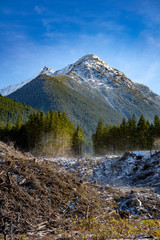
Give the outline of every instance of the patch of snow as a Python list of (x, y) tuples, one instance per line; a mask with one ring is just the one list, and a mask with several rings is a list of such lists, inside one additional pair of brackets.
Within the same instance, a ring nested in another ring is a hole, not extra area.
[(123, 157), (119, 156), (108, 155), (101, 157), (79, 158), (78, 159), (74, 158), (65, 158), (61, 157), (55, 158), (44, 158), (44, 160), (57, 162), (60, 166), (64, 168), (68, 171), (72, 173), (78, 173), (79, 177), (87, 181), (96, 182), (104, 186), (109, 184), (113, 185), (124, 186), (136, 186), (151, 185), (160, 184), (160, 160), (159, 162), (160, 153), (156, 153), (155, 151), (152, 151), (152, 155), (150, 157), (150, 151), (134, 151), (136, 152), (126, 153)]
[(53, 76), (54, 75), (54, 71), (51, 69), (45, 66), (45, 68), (44, 66), (38, 75), (45, 74), (49, 76)]
[(12, 93), (13, 92), (14, 92), (22, 87), (31, 81), (39, 75), (35, 75), (34, 77), (20, 83), (19, 84), (11, 85), (7, 87), (0, 90), (0, 94), (3, 96), (6, 96)]
[(30, 82), (37, 77), (42, 74), (46, 74), (47, 75), (52, 76), (54, 75), (54, 71), (51, 69), (47, 67), (43, 67), (45, 68), (42, 68), (40, 72), (31, 78), (18, 84), (8, 86), (8, 87), (1, 89), (0, 88), (0, 93), (2, 96), (6, 96), (12, 93), (21, 88), (25, 85)]

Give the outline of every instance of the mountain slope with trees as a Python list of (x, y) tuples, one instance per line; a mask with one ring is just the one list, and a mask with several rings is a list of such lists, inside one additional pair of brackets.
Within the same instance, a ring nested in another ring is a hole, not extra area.
[(111, 107), (103, 98), (100, 93), (94, 94), (90, 89), (86, 88), (70, 77), (69, 76), (61, 75), (53, 77), (42, 74), (24, 86), (8, 96), (13, 99), (15, 99), (19, 102), (23, 102), (46, 112), (52, 110), (58, 110), (66, 112), (67, 116), (76, 124), (76, 126), (80, 125), (84, 130), (85, 134), (90, 135), (95, 129), (99, 118), (101, 118), (105, 121), (112, 123), (117, 122), (122, 119), (123, 116)]
[(15, 124), (17, 120), (19, 114), (20, 116), (21, 114), (21, 120), (24, 122), (28, 119), (30, 114), (36, 112), (36, 109), (34, 109), (30, 106), (28, 106), (23, 103), (19, 103), (14, 100), (10, 99), (11, 98), (4, 97), (0, 95), (0, 119), (1, 125), (5, 124), (9, 122), (13, 124)]

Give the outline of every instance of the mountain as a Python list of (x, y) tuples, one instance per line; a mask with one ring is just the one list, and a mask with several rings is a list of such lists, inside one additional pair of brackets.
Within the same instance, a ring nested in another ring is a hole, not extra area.
[(160, 97), (154, 93), (147, 87), (141, 84), (134, 83), (121, 72), (118, 70), (111, 67), (95, 55), (91, 54), (88, 54), (79, 59), (76, 63), (68, 65), (67, 67), (61, 70), (55, 72), (54, 74), (57, 75), (61, 74), (70, 76), (84, 86), (88, 87), (94, 91), (92, 92), (98, 91), (102, 93), (105, 99), (114, 109), (122, 114), (126, 117), (130, 117), (134, 112), (137, 118), (142, 114), (152, 122), (154, 115), (159, 113), (160, 107)]
[(69, 65), (65, 68), (54, 72), (54, 71), (46, 67), (43, 68), (37, 77), (33, 79), (15, 91), (8, 95), (8, 97), (14, 99), (19, 102), (23, 102), (32, 106), (32, 107), (36, 107), (45, 111), (52, 109), (65, 111), (70, 119), (84, 128), (86, 132), (90, 133), (95, 130), (98, 119), (100, 118), (104, 121), (110, 123), (116, 123), (121, 121), (123, 117), (131, 117), (133, 113), (134, 113), (138, 119), (142, 113), (146, 119), (153, 121), (154, 116), (160, 112), (160, 97), (154, 93), (148, 88), (141, 84), (134, 83), (121, 72), (111, 67), (95, 55), (91, 54), (87, 54), (74, 63)]
[(23, 122), (27, 120), (30, 114), (36, 111), (35, 109), (34, 109), (30, 106), (28, 106), (23, 103), (19, 103), (11, 99), (0, 95), (0, 121), (4, 121), (2, 122), (7, 123), (9, 121), (14, 124), (16, 123), (18, 115), (20, 114)]

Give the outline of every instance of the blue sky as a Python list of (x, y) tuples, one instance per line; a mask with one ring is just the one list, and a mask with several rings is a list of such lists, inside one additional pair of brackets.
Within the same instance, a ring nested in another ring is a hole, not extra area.
[(148, 86), (155, 92), (160, 94), (160, 1), (158, 0), (99, 0), (76, 0), (72, 1), (52, 0), (1, 0), (0, 9), (0, 89), (9, 85), (15, 84), (30, 78), (39, 72), (43, 66), (47, 66), (55, 70), (61, 69), (67, 65), (74, 62), (87, 53), (94, 53), (111, 66), (120, 70), (132, 80), (132, 81), (142, 83)]

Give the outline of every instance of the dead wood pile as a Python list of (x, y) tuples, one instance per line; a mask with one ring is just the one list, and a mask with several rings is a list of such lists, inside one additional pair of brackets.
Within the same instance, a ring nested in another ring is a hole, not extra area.
[(75, 177), (61, 169), (60, 169), (55, 162), (51, 167), (45, 163), (39, 163), (33, 158), (29, 158), (9, 147), (0, 141), (0, 233), (4, 236), (11, 234), (23, 234), (29, 232), (36, 232), (45, 229), (49, 229), (49, 231), (54, 233), (54, 229), (61, 228), (65, 229), (69, 228), (71, 220), (78, 217), (78, 218), (89, 217), (100, 213), (102, 210), (103, 201), (95, 191)]

